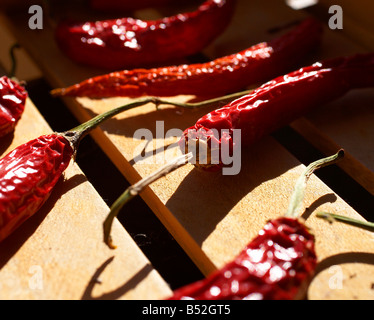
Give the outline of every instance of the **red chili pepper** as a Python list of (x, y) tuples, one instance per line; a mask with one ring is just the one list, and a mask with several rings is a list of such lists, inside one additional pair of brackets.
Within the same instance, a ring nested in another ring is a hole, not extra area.
[(200, 51), (222, 33), (227, 26), (233, 14), (236, 0), (207, 0), (196, 11), (177, 15), (157, 20), (147, 21), (131, 18), (127, 18), (90, 22), (73, 22), (65, 21), (60, 23), (56, 30), (56, 39), (62, 51), (75, 62), (96, 67), (112, 69), (117, 69), (163, 63), (171, 61), (194, 54)]
[(22, 145), (11, 152), (0, 160), (0, 242), (4, 239), (23, 223), (27, 219), (40, 209), (49, 196), (62, 173), (67, 167), (73, 154), (73, 149), (68, 141), (61, 135), (52, 134), (43, 136)]
[(237, 300), (241, 299), (264, 300), (282, 300), (301, 299), (305, 298), (308, 286), (314, 274), (317, 263), (317, 258), (315, 250), (315, 237), (304, 223), (296, 217), (303, 199), (303, 189), (307, 180), (313, 171), (323, 166), (334, 163), (344, 155), (343, 149), (334, 156), (319, 160), (308, 166), (298, 183), (291, 201), (289, 210), (286, 216), (270, 220), (258, 234), (242, 251), (234, 260), (204, 279), (176, 290), (169, 299), (174, 300), (188, 299), (201, 300)]
[[(43, 135), (26, 143), (19, 146), (0, 159), (0, 242), (6, 238), (24, 222), (30, 217), (36, 213), (49, 197), (54, 187), (69, 164), (70, 160), (75, 154), (82, 138), (103, 122), (121, 112), (149, 103), (175, 105), (175, 102), (170, 102), (151, 97), (140, 99), (108, 111), (66, 132)], [(227, 99), (232, 98), (229, 95)]]
[[(242, 97), (221, 108), (209, 113), (198, 120), (195, 125), (185, 130), (180, 142), (180, 147), (188, 153), (189, 142), (205, 141), (209, 151), (212, 147), (220, 149), (225, 143), (228, 151), (234, 149), (232, 134), (234, 129), (241, 129), (241, 146), (249, 145), (305, 114), (312, 109), (329, 102), (342, 96), (351, 89), (374, 86), (374, 54), (370, 53), (332, 59), (317, 63), (277, 78), (263, 85), (249, 94)], [(196, 158), (197, 165), (207, 170), (217, 170), (223, 165), (221, 157), (217, 159), (208, 159), (207, 164), (199, 164)], [(213, 128), (220, 132), (224, 129), (228, 130), (219, 136), (214, 135)], [(222, 156), (220, 152), (215, 154)], [(207, 151), (208, 156), (212, 153)]]
[(153, 101), (147, 100), (141, 100), (116, 108), (97, 116), (75, 128), (66, 132), (44, 135), (19, 146), (0, 159), (0, 241), (4, 240), (8, 236), (25, 221), (39, 210), (39, 209), (48, 198), (57, 182), (68, 165), (71, 159), (75, 154), (81, 139), (104, 121), (121, 112), (129, 109)]
[(137, 97), (145, 95), (152, 96), (172, 96), (182, 94), (189, 94), (201, 97), (220, 96), (231, 92), (235, 92), (255, 83), (261, 83), (286, 72), (308, 53), (317, 47), (320, 42), (323, 30), (321, 24), (313, 19), (307, 19), (292, 30), (284, 35), (267, 43), (261, 43), (240, 52), (205, 63), (145, 69), (137, 69), (120, 71), (91, 78), (67, 88), (53, 90), (52, 94), (56, 96), (84, 96), (94, 98), (101, 98), (118, 96)]
[(175, 291), (170, 300), (192, 299), (197, 300), (236, 300), (240, 299), (257, 300), (283, 300), (302, 299), (305, 295), (305, 288), (311, 279), (317, 264), (317, 259), (314, 246), (314, 236), (302, 222), (292, 218), (281, 217), (268, 222), (256, 238), (252, 240), (236, 258), (221, 269), (215, 272), (205, 279), (187, 286)]
[(6, 76), (0, 77), (0, 137), (2, 137), (9, 133), (13, 131), (15, 127), (22, 115), (25, 107), (26, 99), (28, 95), (25, 89), (20, 85), (16, 82)]

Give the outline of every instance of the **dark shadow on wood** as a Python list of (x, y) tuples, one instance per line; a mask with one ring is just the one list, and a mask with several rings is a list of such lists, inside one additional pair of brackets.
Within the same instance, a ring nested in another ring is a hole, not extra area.
[(6, 155), (4, 154), (3, 156), (3, 154), (8, 148), (12, 142), (14, 137), (14, 132), (12, 132), (0, 138), (0, 156), (1, 158)]
[[(188, 232), (192, 235), (198, 245), (201, 245), (214, 230), (219, 223), (232, 209), (236, 205), (247, 195), (253, 190), (266, 181), (271, 180), (279, 176), (285, 172), (298, 165), (299, 162), (290, 160), (288, 153), (282, 151), (281, 147), (279, 146), (268, 137), (255, 144), (248, 148), (243, 148), (241, 157), (242, 169), (237, 176), (224, 175), (220, 172), (208, 172), (202, 171), (196, 168), (192, 169), (180, 184), (168, 201), (166, 202), (166, 206), (182, 224), (189, 226)], [(186, 199), (191, 199), (189, 203), (191, 212), (189, 216), (182, 212), (181, 207), (181, 203), (186, 202)], [(257, 169), (260, 164), (268, 169), (265, 171)], [(196, 227), (201, 223), (205, 224), (203, 229)], [(248, 209), (246, 214), (250, 215), (253, 213)], [(194, 218), (196, 222), (191, 223)], [(266, 211), (262, 214), (266, 215)]]
[(373, 253), (363, 252), (346, 252), (348, 253), (335, 254), (337, 255), (330, 256), (319, 262), (319, 263), (316, 270), (316, 275), (334, 265), (336, 265), (348, 263), (361, 263), (374, 265), (374, 255)]
[(310, 215), (315, 211), (322, 205), (326, 203), (334, 203), (337, 199), (336, 195), (332, 193), (328, 194), (326, 194), (322, 196), (311, 204), (309, 207), (305, 208), (304, 213), (300, 216), (305, 220), (307, 220)]
[(96, 285), (100, 285), (100, 282), (98, 280), (100, 276), (104, 271), (107, 266), (114, 260), (114, 256), (105, 261), (96, 271), (92, 276), (90, 281), (87, 287), (82, 296), (81, 300), (114, 300), (119, 298), (129, 291), (135, 288), (138, 284), (144, 280), (153, 269), (153, 267), (149, 264), (147, 264), (141, 269), (128, 281), (120, 287), (110, 292), (102, 294), (101, 296), (95, 297), (92, 296), (92, 293)]

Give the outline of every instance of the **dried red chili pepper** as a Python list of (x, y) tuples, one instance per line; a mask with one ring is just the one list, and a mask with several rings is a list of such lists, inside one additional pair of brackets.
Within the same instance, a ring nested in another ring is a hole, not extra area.
[(69, 141), (61, 135), (53, 134), (43, 136), (28, 142), (15, 149), (0, 160), (0, 242), (8, 236), (39, 209), (47, 199), (55, 185), (68, 165), (73, 154), (73, 149), (70, 145)]
[[(211, 112), (199, 119), (195, 125), (185, 130), (179, 143), (182, 150), (188, 152), (188, 146), (191, 142), (194, 145), (204, 141), (208, 150), (207, 155), (219, 155), (219, 158), (205, 159), (206, 164), (199, 163), (198, 154), (196, 160), (196, 165), (207, 170), (218, 170), (223, 164), (221, 152), (213, 153), (209, 152), (211, 148), (221, 149), (225, 143), (226, 150), (234, 149), (232, 134), (234, 129), (241, 129), (241, 146), (250, 145), (264, 136), (286, 125), (311, 110), (340, 97), (352, 89), (374, 86), (374, 53), (369, 54), (358, 54), (353, 56), (336, 58), (316, 63), (272, 80), (246, 95), (217, 110)], [(225, 129), (221, 136), (216, 135)]]
[(313, 275), (317, 262), (314, 246), (314, 236), (302, 222), (292, 218), (282, 217), (268, 222), (256, 238), (252, 240), (234, 260), (209, 276), (205, 279), (176, 290), (170, 300), (192, 299), (197, 300), (283, 300), (304, 299), (305, 291)]
[(195, 11), (151, 21), (144, 21), (132, 18), (127, 18), (90, 22), (74, 22), (64, 21), (60, 22), (56, 29), (56, 39), (62, 51), (72, 60), (78, 63), (102, 68), (117, 69), (163, 63), (171, 61), (197, 53), (220, 35), (227, 26), (233, 14), (236, 0), (207, 0)]
[(4, 240), (8, 236), (25, 221), (39, 210), (39, 209), (48, 198), (57, 182), (68, 165), (71, 159), (76, 153), (80, 140), (92, 130), (106, 120), (121, 112), (146, 103), (155, 101), (149, 99), (137, 101), (117, 108), (104, 113), (71, 130), (61, 133), (56, 133), (44, 135), (19, 146), (0, 159), (0, 241)]
[(138, 69), (119, 71), (91, 78), (80, 83), (66, 88), (52, 90), (52, 95), (59, 96), (84, 96), (94, 98), (101, 98), (118, 96), (137, 97), (145, 95), (152, 96), (172, 96), (182, 94), (195, 95), (200, 97), (219, 96), (232, 92), (236, 92), (250, 85), (263, 82), (285, 73), (308, 53), (317, 47), (320, 42), (323, 29), (319, 22), (311, 18), (305, 20), (292, 30), (278, 38), (266, 43), (260, 43), (240, 52), (205, 63), (164, 67), (147, 69)]
[(204, 279), (176, 290), (169, 299), (174, 300), (188, 299), (201, 300), (237, 300), (241, 299), (264, 300), (282, 300), (301, 299), (305, 298), (308, 286), (314, 274), (317, 263), (317, 258), (315, 250), (315, 237), (301, 219), (296, 218), (302, 203), (304, 190), (308, 177), (317, 169), (331, 164), (341, 159), (344, 153), (341, 149), (336, 155), (316, 161), (308, 166), (298, 182), (296, 187), (286, 216), (270, 220), (258, 234), (242, 251), (234, 260)]
[(24, 111), (27, 95), (28, 97), (27, 91), (17, 82), (6, 76), (0, 77), (0, 137), (2, 137), (9, 133), (13, 131), (16, 125), (20, 119)]

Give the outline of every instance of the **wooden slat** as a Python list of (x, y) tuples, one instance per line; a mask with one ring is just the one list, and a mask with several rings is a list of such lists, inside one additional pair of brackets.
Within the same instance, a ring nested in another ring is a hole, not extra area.
[[(39, 212), (22, 225), (18, 230), (0, 244), (0, 300), (27, 299), (156, 299), (162, 299), (170, 294), (170, 289), (117, 220), (114, 224), (114, 231), (121, 249), (116, 251), (110, 250), (103, 244), (101, 224), (109, 209), (75, 163), (71, 163), (49, 199)], [(4, 155), (19, 145), (42, 134), (52, 132), (49, 127), (30, 100), (28, 100), (25, 111), (14, 133), (2, 139), (0, 153)]]
[[(158, 181), (142, 193), (142, 197), (203, 272), (207, 274), (233, 258), (264, 224), (267, 219), (278, 216), (285, 211), (296, 179), (303, 170), (303, 165), (271, 138), (266, 138), (248, 150), (243, 150), (242, 170), (238, 176), (231, 177), (201, 172), (189, 165)], [(308, 212), (307, 224), (313, 229), (317, 240), (317, 250), (323, 269), (315, 278), (309, 292), (309, 299), (359, 298), (372, 300), (373, 292), (371, 285), (374, 271), (372, 242), (374, 237), (371, 233), (340, 224), (330, 225), (314, 217), (315, 210), (323, 210), (344, 214), (361, 219), (360, 215), (317, 178), (313, 177), (309, 184), (304, 206), (311, 208)], [(143, 128), (150, 130), (155, 138), (156, 121), (164, 121), (165, 129), (178, 128), (183, 130), (194, 122), (206, 110), (180, 112), (176, 109), (163, 107), (158, 112), (151, 104), (131, 110), (102, 125), (94, 134), (95, 139), (131, 183), (147, 175), (163, 163), (139, 163), (134, 160), (144, 146), (144, 142), (133, 140), (136, 129)], [(293, 11), (278, 1), (244, 1), (239, 1), (237, 12), (231, 26), (205, 53), (213, 57), (233, 52), (273, 37), (267, 30), (304, 17), (303, 13)], [(46, 77), (54, 87), (70, 85), (101, 71), (77, 66), (61, 54), (53, 40), (52, 30), (46, 26), (44, 30), (36, 33), (23, 27), (24, 17), (15, 15), (9, 23), (15, 35), (42, 69)], [(110, 108), (126, 103), (130, 99), (114, 98), (98, 100), (67, 98), (65, 102), (79, 120), (83, 121)], [(352, 43), (340, 34), (327, 31), (327, 35), (321, 49), (308, 59), (305, 63), (321, 57), (333, 56), (364, 49)], [(155, 139), (148, 144), (147, 152), (178, 141), (178, 136), (167, 140)], [(343, 289), (333, 283), (334, 270), (328, 267), (338, 263), (342, 275)], [(166, 160), (180, 154), (179, 148), (167, 148)], [(188, 98), (179, 96), (172, 98), (183, 101)], [(350, 154), (356, 159), (356, 155), (347, 147)]]

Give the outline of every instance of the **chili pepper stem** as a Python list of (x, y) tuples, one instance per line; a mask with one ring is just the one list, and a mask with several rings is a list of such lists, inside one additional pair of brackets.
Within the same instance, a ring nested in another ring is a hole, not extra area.
[(18, 81), (15, 77), (16, 70), (17, 66), (17, 60), (15, 56), (15, 49), (19, 49), (20, 47), (19, 43), (16, 43), (12, 45), (9, 52), (11, 60), (11, 68), (9, 72), (8, 77), (13, 79), (18, 82)]
[(112, 238), (110, 234), (113, 221), (123, 206), (142, 191), (146, 187), (157, 180), (171, 172), (188, 163), (188, 162), (192, 157), (192, 153), (188, 153), (174, 159), (150, 175), (144, 178), (138, 182), (126, 189), (124, 193), (115, 201), (111, 207), (109, 214), (105, 220), (103, 225), (104, 233), (104, 241), (111, 249), (115, 249), (116, 247), (113, 243)]
[(297, 217), (301, 209), (303, 202), (306, 185), (309, 178), (316, 170), (321, 168), (335, 163), (340, 160), (344, 157), (344, 150), (342, 149), (335, 154), (331, 156), (313, 162), (306, 167), (302, 175), (298, 179), (295, 185), (294, 191), (291, 197), (290, 203), (287, 211), (286, 216), (295, 218)]
[(250, 90), (247, 90), (199, 102), (191, 103), (176, 102), (167, 100), (161, 99), (157, 97), (146, 97), (137, 99), (125, 105), (115, 108), (103, 113), (72, 129), (62, 133), (65, 138), (70, 141), (74, 150), (76, 150), (78, 146), (81, 139), (90, 132), (97, 127), (103, 122), (124, 111), (138, 107), (144, 105), (148, 103), (153, 103), (157, 107), (160, 105), (170, 105), (190, 109), (212, 106), (219, 102), (226, 103), (230, 101), (240, 97), (251, 92)]
[(74, 150), (78, 148), (79, 143), (83, 137), (84, 137), (102, 123), (107, 120), (124, 111), (146, 104), (151, 102), (154, 103), (158, 103), (152, 98), (148, 98), (144, 99), (138, 99), (130, 103), (110, 110), (99, 115), (81, 124), (74, 128), (64, 132), (61, 134), (68, 140), (69, 140)]
[(316, 214), (317, 217), (328, 220), (330, 222), (338, 221), (358, 227), (371, 231), (374, 231), (374, 223), (372, 222), (363, 221), (355, 219), (345, 216), (335, 214), (326, 212), (320, 212)]

